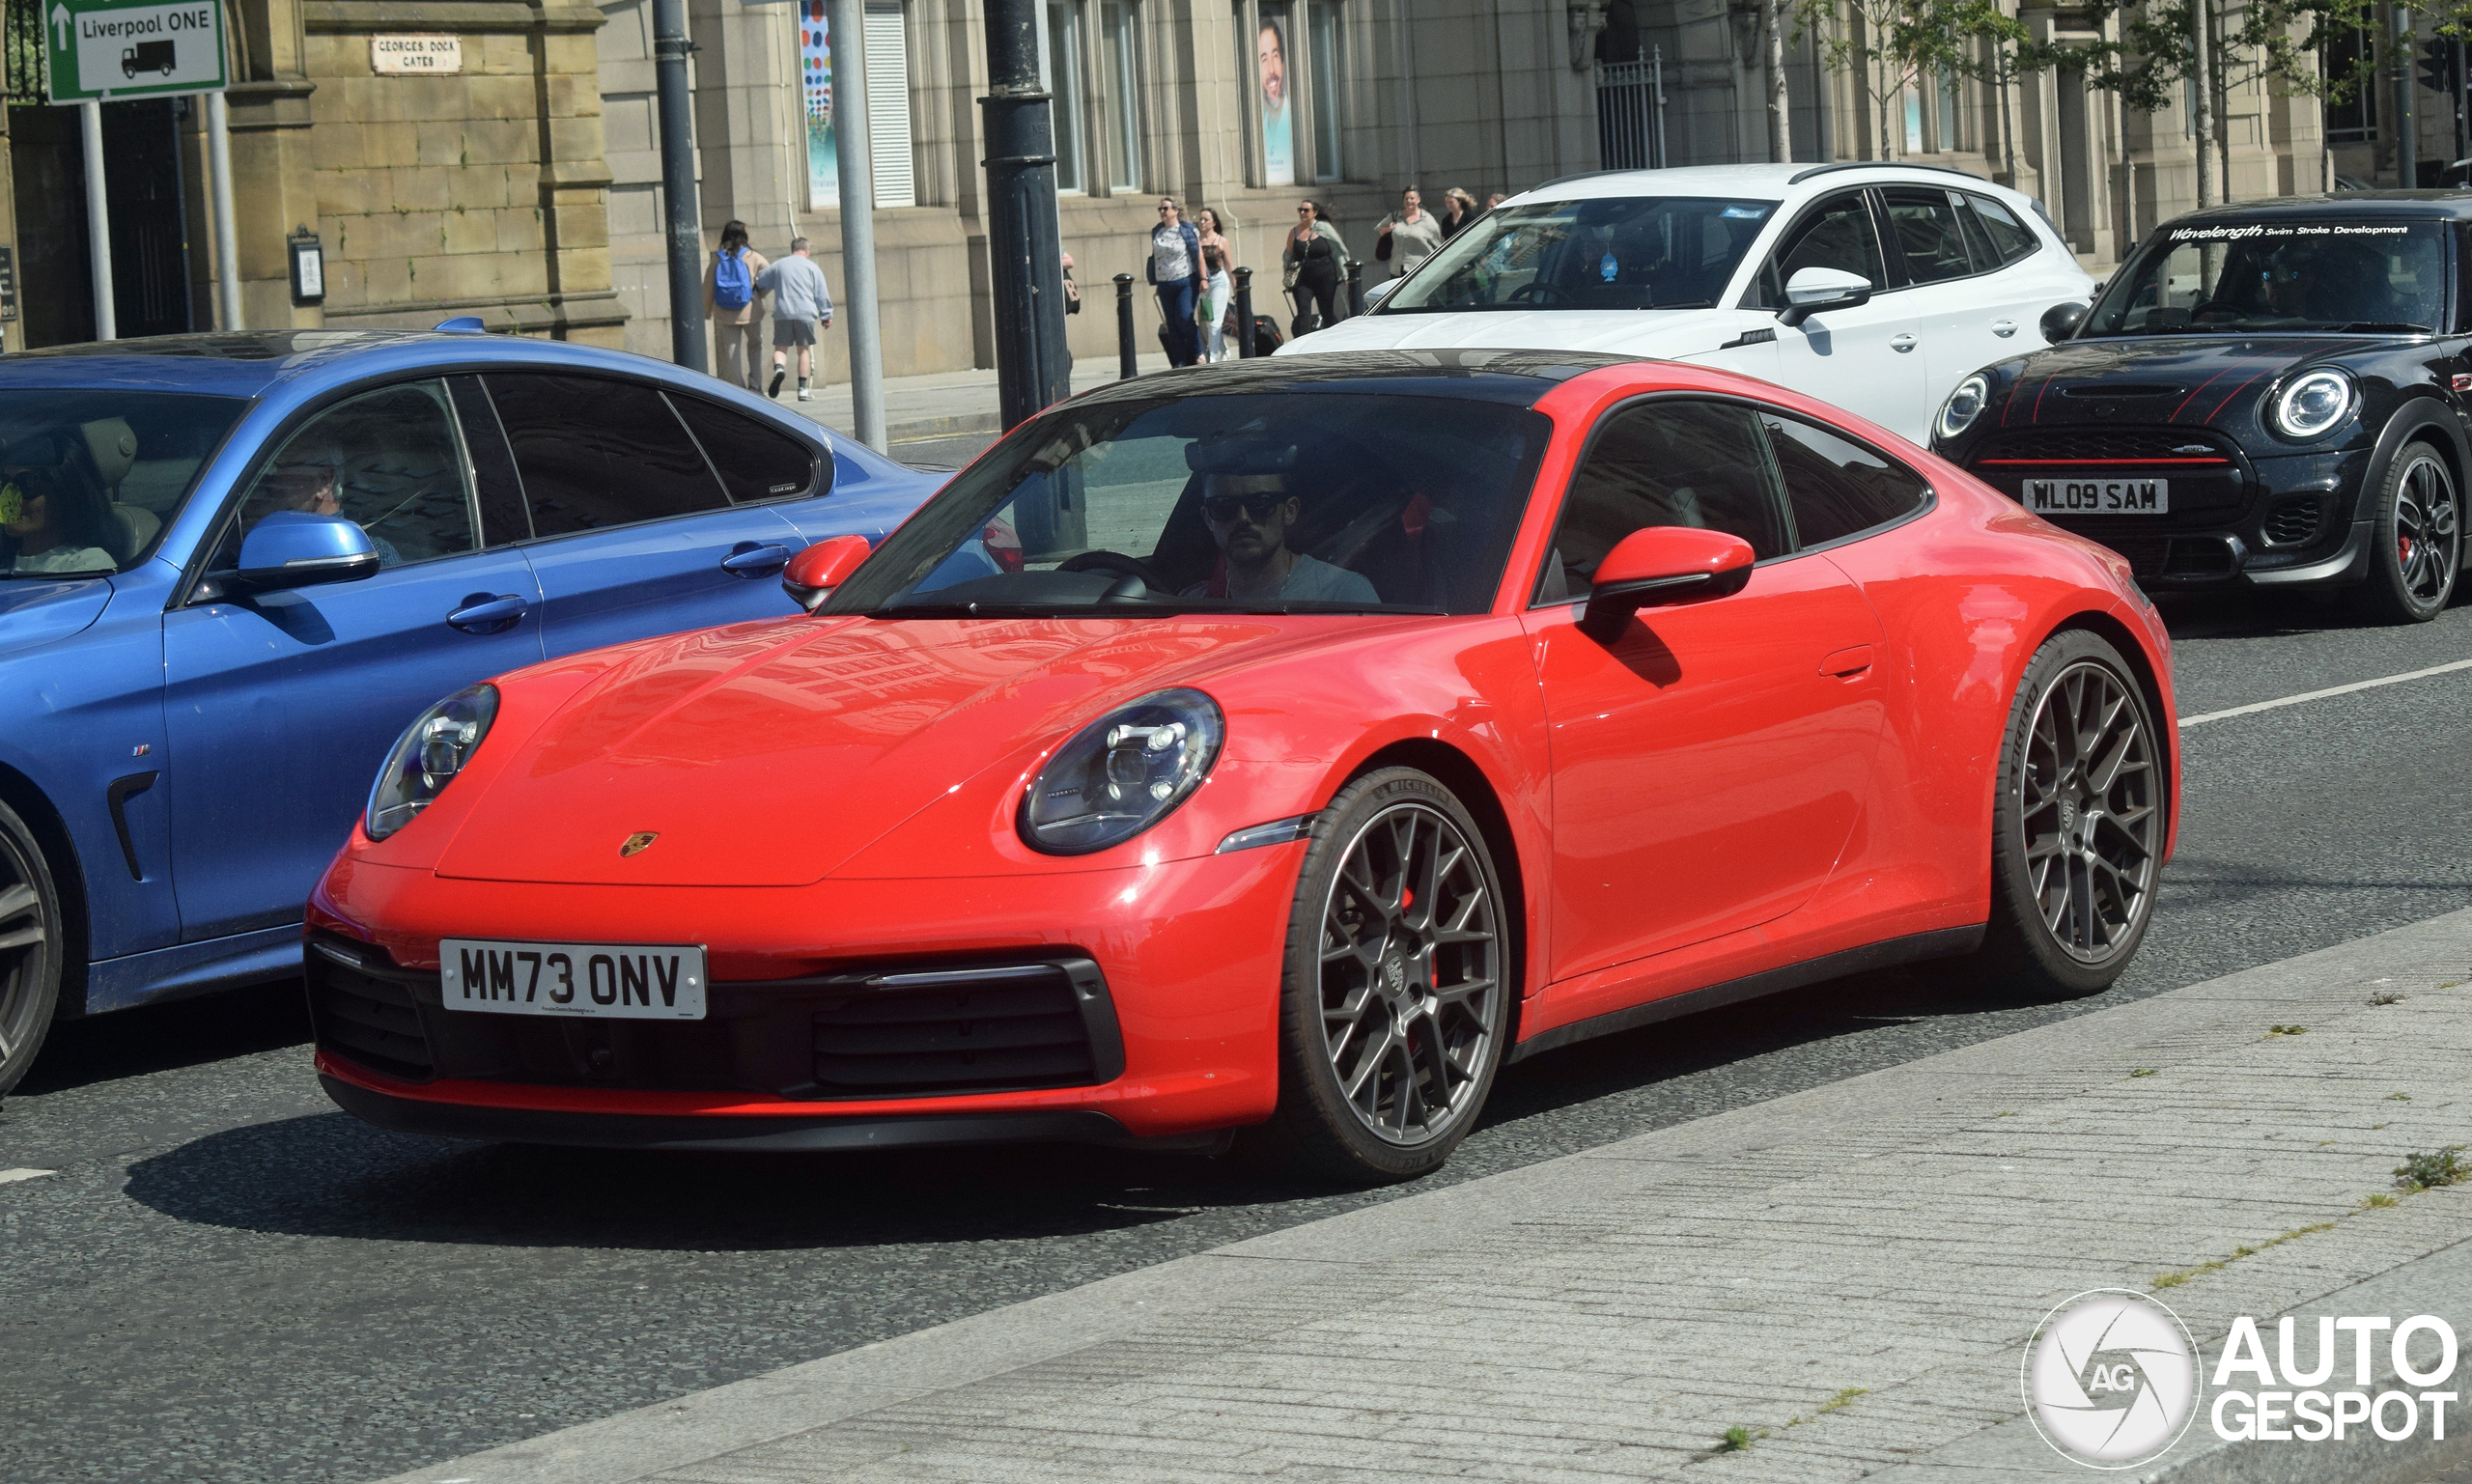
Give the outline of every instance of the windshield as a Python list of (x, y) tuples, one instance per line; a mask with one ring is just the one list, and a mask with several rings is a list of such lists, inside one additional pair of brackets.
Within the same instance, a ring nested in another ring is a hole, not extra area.
[(1777, 203), (1693, 198), (1599, 198), (1500, 208), (1456, 236), (1379, 306), (1382, 313), (1518, 309), (1630, 310), (1704, 307), (1715, 304)]
[(235, 398), (125, 391), (42, 390), (10, 392), (0, 398), (0, 577), (104, 575), (126, 570), (147, 556), (190, 491), (201, 466), (249, 404)]
[(1001, 444), (901, 526), (828, 604), (826, 612), (930, 616), (1074, 612), (1133, 616), (1168, 612), (1481, 612), (1489, 609), (1551, 426), (1526, 407), (1455, 397), (1282, 391), (1066, 404)]
[(2327, 220), (2286, 224), (2222, 223), (2167, 227), (2109, 287), (2077, 337), (2287, 330), (2346, 330), (2359, 332), (2429, 332), (2440, 328), (2446, 306), (2443, 227), (2437, 222)]

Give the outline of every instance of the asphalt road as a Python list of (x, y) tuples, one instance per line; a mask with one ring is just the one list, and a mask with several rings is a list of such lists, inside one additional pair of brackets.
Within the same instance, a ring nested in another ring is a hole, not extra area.
[[(312, 1079), (295, 993), (277, 987), (67, 1026), (20, 1094), (0, 1106), (0, 1167), (57, 1171), (0, 1185), (0, 1472), (10, 1480), (350, 1481), (382, 1476), (1386, 1198), (1284, 1188), (1224, 1162), (1072, 1150), (725, 1160), (507, 1149), (381, 1134), (330, 1109)], [(2185, 827), (2148, 945), (2127, 978), (2102, 996), (2050, 1005), (1954, 998), (1905, 971), (1864, 976), (1534, 1058), (1505, 1075), (1485, 1122), (1437, 1180), (1465, 1180), (2472, 906), (2472, 790), (2463, 785), (2472, 671), (2213, 722), (2187, 732)], [(2472, 657), (2472, 608), (2413, 630), (2359, 629), (2316, 604), (2237, 600), (2175, 609), (2184, 715)]]

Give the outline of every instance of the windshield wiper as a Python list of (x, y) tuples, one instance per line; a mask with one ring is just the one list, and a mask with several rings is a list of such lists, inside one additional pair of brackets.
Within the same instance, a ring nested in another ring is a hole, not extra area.
[(2385, 322), (2358, 321), (2323, 327), (2335, 333), (2404, 333), (2425, 335), (2433, 333), (2430, 326), (2404, 322)]

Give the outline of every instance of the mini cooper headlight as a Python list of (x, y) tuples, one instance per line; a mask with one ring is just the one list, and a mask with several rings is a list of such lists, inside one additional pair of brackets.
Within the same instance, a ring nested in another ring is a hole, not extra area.
[(2357, 398), (2350, 377), (2334, 369), (2318, 369), (2305, 373), (2287, 383), (2273, 399), (2271, 418), (2275, 431), (2293, 438), (2318, 438), (2342, 423), (2352, 411)]
[(500, 696), (493, 686), (483, 683), (443, 699), (417, 718), (393, 747), (376, 780), (365, 812), (364, 826), (371, 840), (382, 840), (405, 826), (430, 805), (469, 762), (493, 722)]
[(1990, 390), (1988, 378), (1979, 372), (1964, 378), (1950, 395), (1935, 423), (1936, 435), (1943, 440), (1954, 439), (1966, 432), (1982, 412), (1989, 400)]
[(1035, 777), (1020, 805), (1016, 826), (1025, 844), (1047, 854), (1082, 854), (1106, 849), (1135, 837), (1173, 811), (1209, 773), (1224, 738), (1223, 715), (1213, 699), (1200, 691), (1181, 688), (1159, 691), (1137, 700), (1085, 728), (1059, 748)]

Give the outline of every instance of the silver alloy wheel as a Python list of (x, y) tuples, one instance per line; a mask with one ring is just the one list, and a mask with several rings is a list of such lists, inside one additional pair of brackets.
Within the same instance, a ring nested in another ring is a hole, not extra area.
[(1447, 815), (1422, 803), (1401, 803), (1375, 815), (1347, 847), (1323, 908), (1318, 985), (1325, 1046), (1341, 1098), (1368, 1131), (1390, 1144), (1416, 1147), (1442, 1136), (1469, 1112), (1503, 1020), (1501, 915), (1476, 851)]
[(2043, 691), (2027, 737), (2025, 767), (2017, 773), (2028, 879), (2037, 910), (2054, 942), (2082, 964), (2102, 963), (2134, 938), (2150, 905), (2160, 843), (2160, 782), (2143, 714), (2121, 677), (2107, 665), (2082, 660), (2064, 669)]
[(2426, 606), (2436, 602), (2449, 593), (2460, 559), (2461, 525), (2456, 491), (2444, 463), (2433, 454), (2423, 451), (2408, 465), (2397, 487), (2395, 518), (2399, 570), (2403, 587), (2413, 603)]
[(50, 971), (51, 935), (34, 864), (21, 854), (14, 840), (0, 831), (0, 1067), (42, 1031), (42, 987)]

